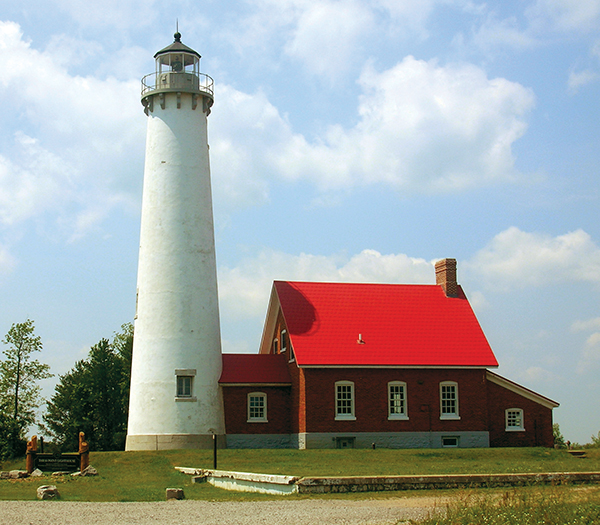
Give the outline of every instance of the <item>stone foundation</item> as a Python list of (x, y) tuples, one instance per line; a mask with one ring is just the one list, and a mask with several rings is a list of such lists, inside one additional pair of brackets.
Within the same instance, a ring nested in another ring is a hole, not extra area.
[[(214, 445), (212, 434), (159, 434), (157, 435), (128, 435), (126, 439), (126, 451), (149, 450), (195, 449), (212, 449)], [(225, 448), (227, 445), (225, 435), (218, 435), (217, 440), (218, 448)]]

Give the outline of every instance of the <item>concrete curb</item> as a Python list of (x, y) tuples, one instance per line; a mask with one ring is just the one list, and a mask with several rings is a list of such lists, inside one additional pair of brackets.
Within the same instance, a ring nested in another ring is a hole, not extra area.
[(194, 483), (207, 482), (223, 489), (285, 495), (294, 493), (313, 494), (357, 492), (438, 489), (488, 487), (504, 487), (543, 484), (579, 484), (600, 483), (600, 472), (519, 473), (515, 474), (465, 474), (410, 476), (318, 477), (308, 477), (300, 478), (289, 476), (229, 471), (225, 471), (180, 467), (174, 467), (179, 471), (194, 476)]
[(325, 477), (309, 477), (301, 478), (297, 483), (299, 493), (332, 493), (405, 490), (436, 489), (520, 486), (538, 484), (573, 484), (600, 483), (600, 472), (580, 473), (559, 472), (555, 473), (490, 474), (465, 474), (443, 475), (414, 476), (350, 477), (329, 478)]

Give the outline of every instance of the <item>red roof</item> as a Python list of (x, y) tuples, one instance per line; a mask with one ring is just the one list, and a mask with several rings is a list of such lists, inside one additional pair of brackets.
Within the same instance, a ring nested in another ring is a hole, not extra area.
[(295, 282), (275, 281), (274, 289), (289, 332), (298, 366), (358, 366), (497, 367), (498, 363), (469, 303), (460, 287), (457, 298), (446, 297), (440, 285), (419, 285)]
[(257, 383), (261, 384), (268, 383), (291, 383), (291, 379), (288, 370), (286, 357), (282, 355), (270, 354), (223, 354), (223, 370), (219, 383), (252, 384)]

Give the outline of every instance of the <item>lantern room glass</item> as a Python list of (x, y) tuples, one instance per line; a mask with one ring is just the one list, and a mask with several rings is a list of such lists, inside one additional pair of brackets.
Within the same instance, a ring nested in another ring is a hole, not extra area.
[(160, 55), (156, 59), (156, 73), (159, 74), (168, 72), (183, 73), (191, 73), (198, 77), (200, 71), (199, 64), (199, 58), (193, 54), (182, 52), (172, 52)]

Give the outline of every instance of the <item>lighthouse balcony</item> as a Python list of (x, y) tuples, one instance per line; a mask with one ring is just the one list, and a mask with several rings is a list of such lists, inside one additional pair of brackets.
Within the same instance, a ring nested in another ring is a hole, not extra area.
[(179, 72), (169, 72), (153, 73), (142, 77), (141, 98), (143, 99), (148, 96), (156, 93), (175, 92), (197, 93), (207, 95), (212, 101), (214, 98), (214, 80), (209, 76), (201, 73)]

